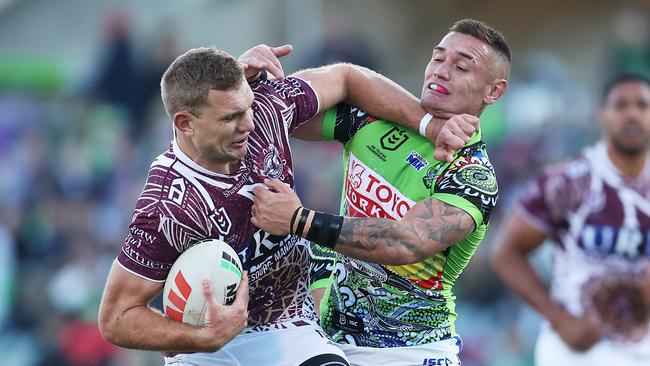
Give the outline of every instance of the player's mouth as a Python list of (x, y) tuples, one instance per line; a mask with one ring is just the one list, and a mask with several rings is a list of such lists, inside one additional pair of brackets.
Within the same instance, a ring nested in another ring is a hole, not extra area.
[(446, 95), (449, 95), (450, 93), (448, 89), (441, 85), (435, 83), (431, 83), (428, 85), (428, 89), (432, 90), (432, 91)]
[(630, 121), (632, 122), (627, 122), (623, 127), (623, 132), (626, 136), (631, 137), (635, 137), (642, 136), (644, 133), (643, 129), (640, 124), (634, 121)]
[(239, 139), (232, 142), (232, 145), (236, 148), (241, 148), (247, 145), (248, 136), (246, 136), (244, 137)]

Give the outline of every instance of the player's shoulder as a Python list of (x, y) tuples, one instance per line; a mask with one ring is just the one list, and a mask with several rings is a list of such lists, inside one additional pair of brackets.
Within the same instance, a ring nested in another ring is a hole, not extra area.
[(251, 88), (256, 98), (272, 95), (282, 99), (286, 99), (308, 93), (314, 93), (309, 81), (303, 79), (295, 76), (290, 76), (281, 80), (275, 79), (267, 79), (258, 81), (252, 84)]
[[(458, 185), (459, 190), (466, 186), (475, 188), (480, 190), (485, 194), (496, 196), (498, 193), (498, 186), (496, 177), (496, 173), (488, 155), (486, 142), (480, 140), (462, 147), (455, 155), (453, 160), (447, 167), (439, 180), (441, 184), (446, 181), (449, 184), (453, 184)], [(438, 191), (441, 188), (439, 184)]]
[(570, 157), (561, 161), (550, 164), (545, 167), (537, 177), (538, 180), (559, 180), (564, 181), (567, 183), (575, 181), (588, 180), (591, 174), (592, 165), (583, 153), (579, 155)]
[(167, 195), (164, 193), (170, 191), (170, 186), (173, 185), (174, 178), (181, 178), (182, 174), (175, 170), (174, 166), (177, 161), (177, 158), (173, 151), (172, 146), (170, 148), (156, 157), (151, 163), (143, 190), (138, 199), (137, 208), (145, 205), (150, 208), (161, 203)]
[(169, 149), (159, 155), (154, 159), (150, 165), (147, 177), (147, 183), (152, 183), (160, 185), (164, 185), (168, 179), (173, 170), (172, 167), (177, 160), (177, 158), (173, 151), (171, 147)]
[(455, 154), (452, 162), (446, 165), (442, 172), (436, 176), (436, 181), (434, 190), (436, 194), (448, 194), (464, 198), (474, 204), (482, 213), (484, 222), (486, 222), (493, 207), (495, 206), (498, 199), (499, 190), (495, 171), (487, 153), (486, 143), (480, 140), (464, 147)]
[(450, 165), (454, 165), (460, 168), (467, 166), (481, 167), (486, 173), (492, 176), (497, 176), (489, 157), (486, 143), (482, 139), (465, 146), (458, 151), (454, 158), (454, 162)]

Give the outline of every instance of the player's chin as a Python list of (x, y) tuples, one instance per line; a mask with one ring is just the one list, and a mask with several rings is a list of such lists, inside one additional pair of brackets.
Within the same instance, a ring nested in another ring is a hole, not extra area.
[(625, 137), (620, 137), (614, 142), (618, 150), (622, 153), (629, 156), (636, 156), (645, 153), (647, 147), (650, 143), (647, 139), (640, 136), (623, 136)]
[(231, 147), (231, 153), (235, 158), (240, 159), (247, 153), (248, 149), (248, 143), (244, 142), (246, 143), (232, 144)]
[(430, 92), (424, 92), (421, 98), (421, 107), (428, 111), (433, 111), (446, 110), (449, 106), (449, 100), (443, 101), (440, 94), (428, 91)]

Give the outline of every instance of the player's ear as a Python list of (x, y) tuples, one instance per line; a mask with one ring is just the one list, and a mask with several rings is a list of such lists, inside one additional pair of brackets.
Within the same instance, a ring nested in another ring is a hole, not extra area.
[(497, 79), (493, 84), (487, 96), (483, 99), (484, 104), (489, 105), (495, 103), (501, 96), (505, 94), (508, 88), (508, 83), (506, 79)]
[(179, 111), (174, 114), (172, 118), (174, 126), (178, 132), (183, 134), (190, 135), (193, 133), (193, 127), (191, 122), (194, 118), (192, 114), (186, 111)]

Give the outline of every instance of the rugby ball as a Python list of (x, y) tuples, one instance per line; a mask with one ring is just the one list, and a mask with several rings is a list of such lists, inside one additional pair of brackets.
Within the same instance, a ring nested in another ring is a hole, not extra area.
[(217, 301), (222, 304), (229, 305), (233, 302), (242, 277), (242, 265), (234, 249), (221, 240), (211, 239), (196, 244), (184, 251), (173, 264), (165, 283), (163, 293), (163, 311), (169, 317), (177, 321), (197, 326), (202, 326), (205, 320), (206, 302), (202, 288), (202, 281), (206, 279), (211, 281)]

